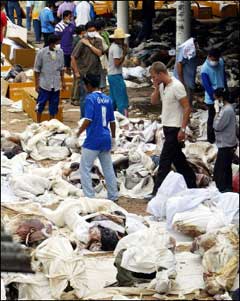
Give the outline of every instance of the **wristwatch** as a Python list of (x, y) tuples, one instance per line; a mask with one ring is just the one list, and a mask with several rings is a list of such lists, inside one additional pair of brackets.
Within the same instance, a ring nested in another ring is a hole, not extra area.
[(179, 129), (184, 133), (186, 132), (186, 129), (184, 128)]

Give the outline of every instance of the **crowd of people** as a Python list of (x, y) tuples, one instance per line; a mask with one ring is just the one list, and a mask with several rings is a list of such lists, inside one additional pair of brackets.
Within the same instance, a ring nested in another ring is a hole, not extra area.
[[(95, 158), (99, 157), (105, 177), (108, 190), (108, 198), (114, 201), (118, 200), (117, 183), (111, 161), (111, 150), (115, 143), (115, 132), (114, 109), (128, 117), (128, 107), (129, 101), (126, 87), (123, 77), (122, 67), (128, 51), (126, 40), (129, 36), (120, 28), (115, 29), (114, 34), (110, 35), (105, 30), (105, 22), (101, 19), (97, 19), (90, 1), (64, 1), (54, 14), (55, 4), (51, 1), (26, 1), (27, 29), (31, 30), (31, 19), (32, 19), (36, 42), (40, 42), (43, 34), (44, 46), (37, 53), (34, 69), (36, 89), (38, 93), (37, 110), (39, 123), (46, 102), (49, 101), (49, 109), (50, 117), (54, 118), (58, 111), (60, 89), (65, 87), (64, 72), (73, 73), (74, 79), (71, 104), (80, 106), (81, 117), (85, 119), (78, 132), (78, 136), (87, 130), (87, 136), (82, 150), (81, 177), (84, 194), (89, 197), (94, 197), (90, 174)], [(151, 198), (157, 193), (158, 189), (170, 170), (173, 163), (178, 173), (183, 175), (189, 188), (196, 188), (196, 177), (185, 156), (182, 151), (186, 137), (186, 130), (192, 108), (199, 49), (196, 40), (192, 39), (180, 46), (177, 52), (174, 76), (170, 76), (166, 66), (161, 62), (154, 62), (150, 71), (154, 88), (151, 98), (152, 105), (157, 105), (161, 100), (162, 106), (162, 121), (165, 138), (154, 188)], [(223, 192), (232, 190), (232, 171), (231, 167), (234, 151), (237, 144), (235, 115), (228, 92), (224, 62), (218, 49), (211, 49), (201, 69), (202, 84), (205, 91), (205, 102), (208, 108), (207, 139), (211, 144), (216, 142), (218, 153), (214, 171), (214, 179), (219, 190)], [(16, 10), (18, 25), (22, 25), (19, 10), (19, 1), (9, 1), (7, 6), (9, 18), (14, 22), (13, 11)], [(151, 11), (146, 17), (145, 23), (138, 39), (149, 36), (153, 15)], [(106, 88), (106, 78), (108, 78), (110, 93), (110, 98), (104, 92)]]

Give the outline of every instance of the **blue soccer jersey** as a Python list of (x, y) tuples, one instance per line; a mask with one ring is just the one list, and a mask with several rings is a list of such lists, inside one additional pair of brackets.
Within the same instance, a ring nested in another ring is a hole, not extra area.
[(85, 100), (85, 119), (92, 121), (87, 129), (87, 137), (84, 142), (83, 147), (91, 150), (104, 151), (109, 151), (111, 148), (111, 136), (110, 131), (108, 126), (110, 121), (111, 122), (115, 121), (113, 108), (111, 98), (99, 91), (88, 94)]

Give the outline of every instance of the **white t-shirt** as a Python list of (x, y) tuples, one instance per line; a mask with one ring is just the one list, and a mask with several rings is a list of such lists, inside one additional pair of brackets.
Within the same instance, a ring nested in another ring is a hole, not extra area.
[(90, 12), (90, 4), (86, 1), (81, 1), (76, 7), (76, 21), (75, 19), (76, 26), (85, 25), (90, 21), (91, 21)]
[(177, 79), (173, 77), (171, 77), (172, 81), (165, 88), (163, 84), (160, 84), (159, 89), (162, 102), (162, 122), (163, 126), (172, 127), (180, 127), (182, 126), (183, 114), (183, 108), (180, 103), (181, 99), (187, 96), (187, 94), (184, 85)]
[(111, 75), (122, 74), (122, 65), (120, 66), (119, 67), (115, 66), (114, 59), (119, 59), (121, 58), (123, 54), (123, 50), (120, 46), (115, 43), (112, 43), (109, 50), (109, 67), (108, 74)]

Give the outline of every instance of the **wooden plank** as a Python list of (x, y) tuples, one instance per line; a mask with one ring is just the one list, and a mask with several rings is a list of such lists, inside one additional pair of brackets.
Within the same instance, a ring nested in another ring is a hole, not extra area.
[(9, 83), (9, 91), (8, 96), (11, 100), (16, 101), (22, 100), (23, 99), (23, 95), (22, 92), (25, 87), (34, 87), (34, 82), (25, 82), (23, 83)]

